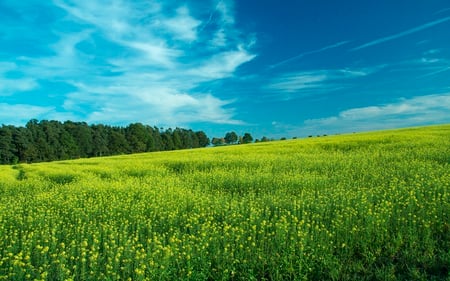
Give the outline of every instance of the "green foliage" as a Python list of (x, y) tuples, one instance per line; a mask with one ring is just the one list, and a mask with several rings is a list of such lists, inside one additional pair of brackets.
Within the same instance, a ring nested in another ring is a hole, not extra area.
[(364, 134), (357, 134), (224, 147), (54, 162), (0, 167), (0, 280), (448, 280), (450, 263), (450, 125)]
[(226, 144), (233, 144), (237, 142), (238, 140), (238, 135), (234, 132), (230, 132), (226, 133), (226, 134), (224, 138)]
[(113, 127), (101, 124), (89, 126), (87, 123), (67, 121), (63, 123), (57, 121), (37, 120), (33, 119), (28, 122), (25, 127), (4, 126), (0, 127), (0, 164), (30, 163), (92, 157), (166, 150), (206, 147), (209, 143), (209, 139), (203, 131), (195, 132), (181, 128), (162, 130), (138, 123), (131, 124), (126, 127)]
[(242, 140), (244, 144), (251, 143), (253, 140), (253, 138), (250, 133), (245, 133), (243, 137), (242, 136)]

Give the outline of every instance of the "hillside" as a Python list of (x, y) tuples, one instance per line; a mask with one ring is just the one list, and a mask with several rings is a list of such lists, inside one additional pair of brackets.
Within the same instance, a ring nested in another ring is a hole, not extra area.
[(443, 280), (449, 277), (450, 253), (450, 125), (415, 128), (211, 148), (150, 153), (43, 163), (0, 166), (0, 280), (183, 280)]

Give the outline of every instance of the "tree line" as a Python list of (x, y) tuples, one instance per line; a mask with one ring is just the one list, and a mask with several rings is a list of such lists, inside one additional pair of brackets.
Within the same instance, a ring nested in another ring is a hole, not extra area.
[(158, 151), (164, 151), (182, 149), (205, 147), (211, 143), (204, 131), (194, 131), (182, 128), (168, 129), (153, 127), (139, 123), (130, 124), (126, 127), (112, 126), (100, 124), (92, 125), (82, 122), (64, 121), (66, 122), (44, 120), (40, 121), (34, 119), (27, 122), (26, 127), (18, 127), (10, 125), (1, 125), (0, 130), (0, 164), (30, 163), (102, 156)]

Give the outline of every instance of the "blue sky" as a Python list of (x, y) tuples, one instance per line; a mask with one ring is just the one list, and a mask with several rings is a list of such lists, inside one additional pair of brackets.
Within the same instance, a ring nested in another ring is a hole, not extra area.
[(444, 123), (450, 123), (450, 2), (434, 0), (419, 1), (381, 0), (377, 1), (291, 0), (282, 1), (268, 0), (215, 0), (211, 1), (115, 0), (0, 0), (0, 124), (24, 125), (31, 118), (42, 119), (83, 121), (93, 124), (125, 125), (136, 122), (165, 127), (181, 127), (204, 131), (210, 136), (223, 136), (227, 131), (250, 132), (255, 137), (302, 137), (312, 134), (330, 134)]

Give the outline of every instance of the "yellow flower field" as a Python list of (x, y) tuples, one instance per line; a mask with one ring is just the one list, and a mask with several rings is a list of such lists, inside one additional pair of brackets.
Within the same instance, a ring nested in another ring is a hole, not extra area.
[(450, 252), (450, 125), (408, 129), (221, 147), (33, 164), (23, 164), (0, 167), (0, 280), (444, 280), (449, 278)]

